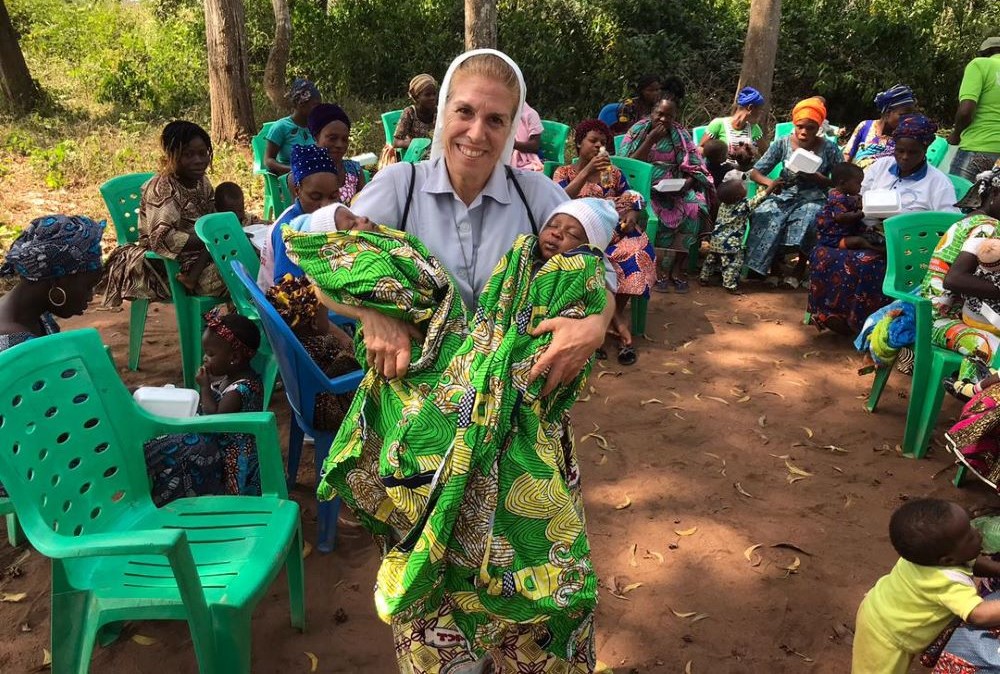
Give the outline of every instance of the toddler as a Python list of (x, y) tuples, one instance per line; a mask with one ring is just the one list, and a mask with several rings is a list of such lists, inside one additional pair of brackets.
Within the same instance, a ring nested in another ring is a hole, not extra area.
[(736, 163), (728, 159), (729, 153), (729, 147), (727, 143), (717, 139), (711, 139), (706, 142), (703, 150), (706, 166), (713, 179), (713, 184), (718, 188), (722, 185), (725, 180), (726, 175), (731, 171), (737, 168)]
[(747, 192), (742, 180), (742, 174), (738, 171), (730, 171), (717, 190), (720, 205), (714, 228), (709, 239), (709, 252), (703, 264), (699, 280), (706, 285), (714, 275), (721, 272), (723, 287), (730, 293), (738, 293), (738, 287), (744, 261), (744, 252), (743, 241), (748, 221), (752, 212), (766, 197), (779, 188), (781, 181), (774, 181), (766, 190), (760, 190), (753, 199), (747, 200)]
[(860, 195), (864, 172), (857, 166), (846, 161), (835, 166), (831, 172), (831, 179), (833, 186), (828, 195), (827, 200), (816, 220), (816, 227), (822, 244), (824, 238), (832, 237), (840, 240), (834, 244), (832, 240), (826, 245), (835, 245), (840, 248), (853, 250), (868, 249), (884, 253), (884, 238), (880, 232), (872, 227), (865, 227)]
[[(243, 228), (256, 222), (249, 221), (245, 209), (245, 201), (244, 194), (240, 186), (232, 182), (222, 182), (214, 189), (214, 198), (215, 212), (233, 212)], [(203, 248), (195, 262), (186, 273), (178, 273), (176, 278), (190, 293), (194, 293), (197, 286), (197, 280), (206, 267), (213, 261), (207, 249)]]
[(966, 510), (953, 502), (937, 499), (915, 499), (905, 503), (892, 514), (889, 527), (890, 541), (901, 557), (890, 573), (880, 578), (862, 601), (858, 610), (852, 658), (852, 674), (905, 674), (914, 655), (925, 649), (956, 615), (974, 627), (1000, 626), (1000, 601), (988, 601), (979, 596), (972, 576), (1000, 576), (1000, 564), (981, 553), (982, 535), (972, 526)]

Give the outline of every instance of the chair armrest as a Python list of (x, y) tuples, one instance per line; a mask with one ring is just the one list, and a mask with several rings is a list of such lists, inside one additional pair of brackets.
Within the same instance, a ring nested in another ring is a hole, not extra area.
[(150, 250), (145, 252), (144, 257), (147, 259), (161, 259), (161, 256), (157, 253), (153, 251)]
[(288, 498), (286, 480), (275, 418), (272, 412), (222, 414), (176, 419), (161, 417), (152, 417), (155, 421), (154, 435), (177, 433), (247, 433), (255, 436), (261, 479), (262, 495), (273, 496), (284, 499)]
[(356, 370), (356, 371), (330, 379), (327, 392), (338, 394), (344, 394), (356, 391), (365, 375), (365, 370)]
[[(71, 559), (98, 556), (152, 554), (170, 556), (180, 547), (188, 548), (186, 533), (180, 529), (161, 529), (159, 530), (139, 530), (110, 533), (86, 534), (72, 538), (51, 533), (51, 539), (38, 542), (39, 551), (49, 557), (56, 559)], [(36, 544), (37, 535), (33, 532), (32, 543)], [(48, 539), (49, 535), (42, 538)]]

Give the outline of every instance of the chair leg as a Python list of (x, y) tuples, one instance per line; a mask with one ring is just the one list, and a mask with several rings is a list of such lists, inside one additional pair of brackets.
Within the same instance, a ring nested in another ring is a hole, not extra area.
[(958, 463), (957, 468), (956, 474), (953, 480), (954, 486), (959, 488), (961, 487), (967, 472), (967, 468), (963, 463)]
[(304, 576), (303, 545), (301, 523), (297, 528), (286, 559), (286, 571), (289, 593), (291, 621), (292, 626), (301, 631), (305, 631), (305, 609)]
[(89, 592), (73, 592), (54, 593), (51, 598), (51, 645), (53, 674), (87, 674), (92, 656), (95, 636), (97, 631), (96, 616), (91, 613)]
[(298, 421), (293, 411), (291, 417), (289, 431), (288, 460), (288, 471), (287, 480), (288, 490), (292, 491), (296, 483), (304, 439), (304, 433), (298, 422)]
[(183, 378), (185, 386), (189, 388), (196, 388), (195, 376), (202, 362), (201, 335), (201, 316), (195, 316), (198, 305), (184, 298), (179, 298), (175, 295), (174, 300), (177, 316), (179, 338), (181, 347), (182, 367)]
[(248, 607), (226, 608), (216, 605), (212, 610), (215, 663), (205, 667), (198, 663), (202, 674), (215, 674), (221, 672), (228, 674), (251, 674), (251, 645), (252, 641), (251, 624), (252, 614)]
[(868, 412), (875, 412), (885, 386), (893, 368), (892, 363), (882, 367), (876, 368), (872, 388), (865, 406)]
[(340, 496), (330, 501), (318, 501), (318, 525), (317, 548), (320, 552), (325, 554), (333, 551), (336, 546), (336, 541), (337, 523), (341, 502)]
[(928, 445), (942, 404), (945, 393), (943, 385), (943, 378), (952, 365), (946, 359), (935, 357), (932, 362), (923, 397), (917, 410), (919, 415), (911, 420), (908, 410), (903, 448), (905, 455), (920, 459), (926, 454)]
[(130, 307), (129, 341), (128, 362), (129, 370), (135, 371), (139, 368), (140, 354), (149, 305), (149, 300), (145, 299), (132, 300)]
[(10, 513), (6, 515), (6, 521), (8, 541), (12, 547), (18, 547), (24, 540), (24, 536), (17, 517), (15, 513)]
[(640, 296), (636, 296), (631, 298), (632, 308), (632, 328), (633, 336), (637, 337), (645, 334), (648, 305), (648, 299)]

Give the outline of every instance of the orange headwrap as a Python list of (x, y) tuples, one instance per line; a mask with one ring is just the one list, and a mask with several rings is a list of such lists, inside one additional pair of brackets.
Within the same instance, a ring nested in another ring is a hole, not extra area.
[(803, 120), (809, 120), (813, 121), (818, 125), (822, 125), (826, 117), (827, 112), (824, 102), (818, 97), (811, 97), (798, 102), (794, 107), (791, 114), (793, 124), (797, 124)]

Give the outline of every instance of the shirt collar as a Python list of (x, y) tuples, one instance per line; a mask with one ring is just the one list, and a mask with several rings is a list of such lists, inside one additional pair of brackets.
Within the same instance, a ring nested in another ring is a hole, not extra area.
[(889, 172), (899, 180), (918, 181), (926, 177), (928, 172), (928, 164), (925, 160), (919, 169), (912, 174), (901, 178), (899, 175), (898, 163), (894, 160), (889, 168)]
[[(470, 208), (475, 207), (485, 195), (496, 201), (502, 204), (507, 204), (511, 203), (510, 191), (504, 166), (498, 164), (495, 168), (483, 190), (470, 206)], [(440, 157), (430, 161), (430, 173), (421, 188), (422, 192), (434, 194), (455, 194), (448, 175), (444, 157)]]

